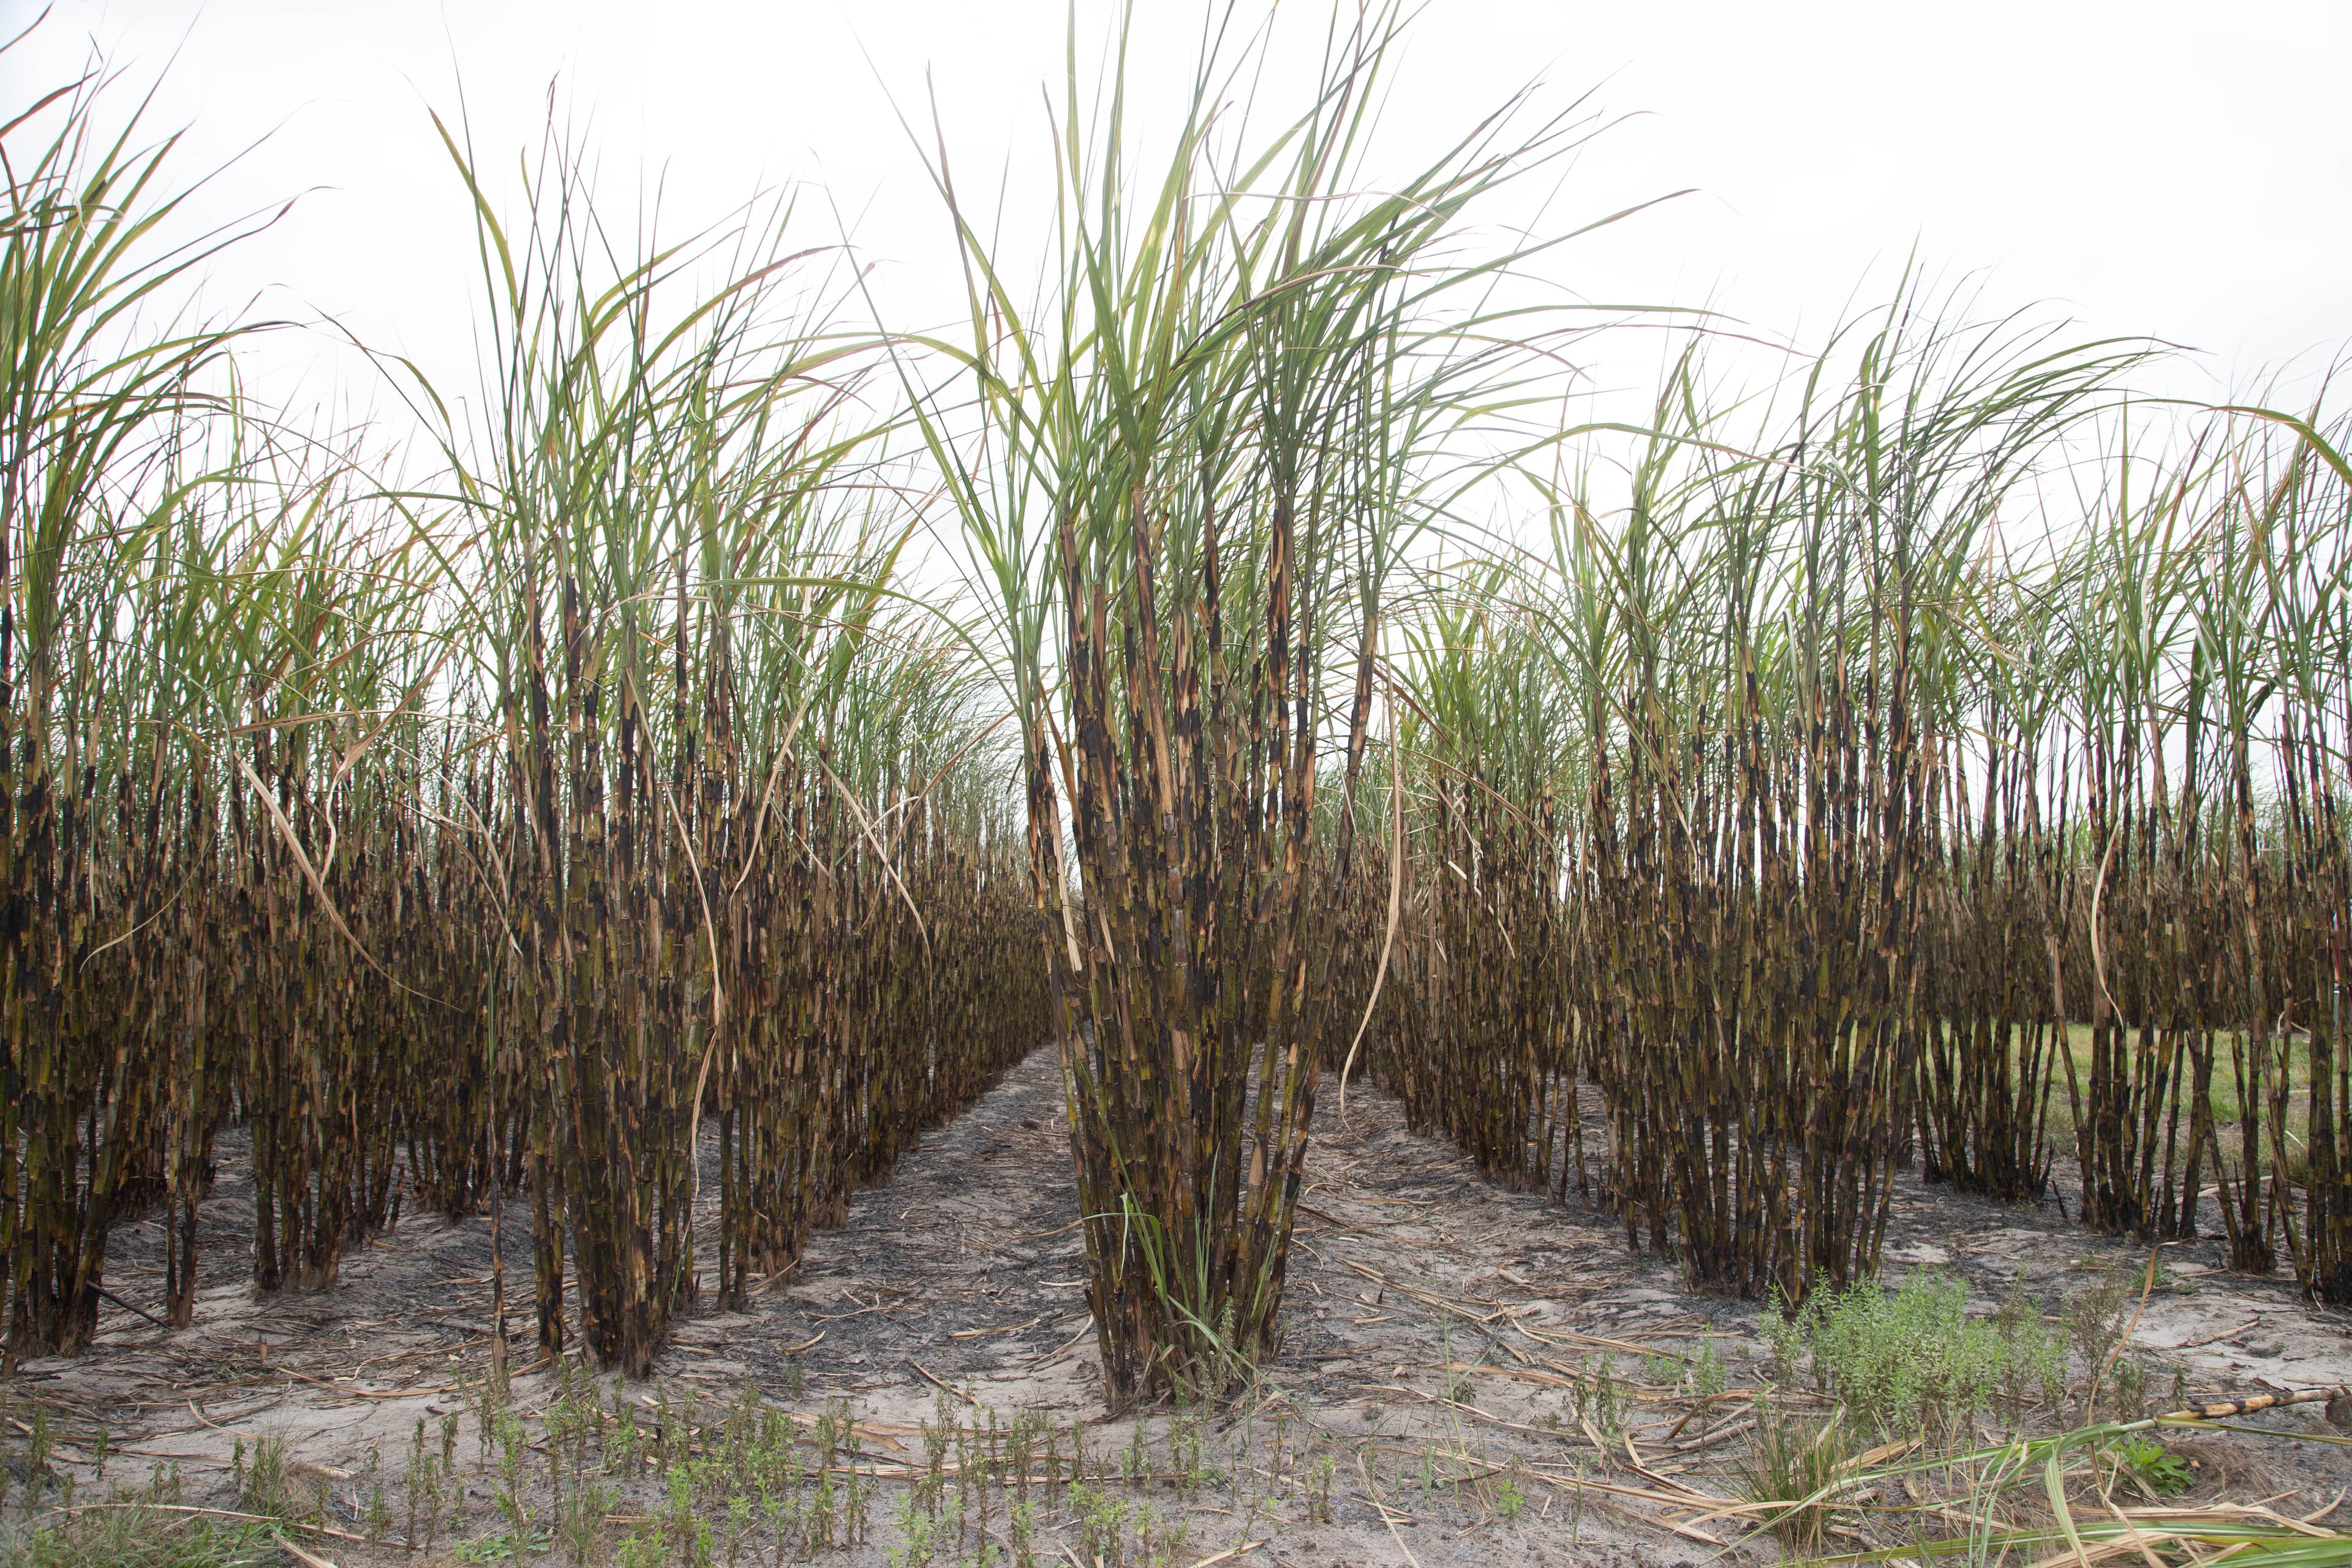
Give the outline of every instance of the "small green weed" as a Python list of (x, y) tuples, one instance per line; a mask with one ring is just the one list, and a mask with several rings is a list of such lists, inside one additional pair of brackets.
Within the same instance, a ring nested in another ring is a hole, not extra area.
[(934, 1518), (910, 1496), (902, 1500), (898, 1522), (902, 1537), (902, 1544), (890, 1550), (886, 1557), (889, 1568), (923, 1568), (933, 1561)]
[[(2068, 1304), (2065, 1315), (2065, 1331), (2088, 1374), (2095, 1374), (2123, 1341), (2135, 1300), (2127, 1268), (2110, 1267), (2077, 1291)], [(2095, 1389), (2086, 1394), (2086, 1402), (2095, 1397)], [(2085, 1418), (2093, 1416), (2086, 1405)]]
[(309, 1510), (294, 1490), (287, 1441), (282, 1436), (266, 1433), (257, 1436), (249, 1452), (241, 1437), (235, 1441), (232, 1458), (232, 1484), (239, 1510), (284, 1519), (306, 1518)]
[(2010, 1296), (1991, 1321), (2005, 1347), (1999, 1380), (2000, 1394), (2017, 1415), (2034, 1403), (2055, 1405), (2065, 1397), (2066, 1357), (2063, 1337), (2044, 1321), (2040, 1303), (2031, 1295), (2021, 1279), (2013, 1283)]
[(2144, 1435), (2135, 1435), (2116, 1445), (2111, 1451), (2120, 1466), (2158, 1496), (2176, 1496), (2189, 1490), (2193, 1481), (2188, 1464), (2159, 1442)]
[(487, 1568), (493, 1564), (521, 1562), (525, 1554), (539, 1554), (551, 1551), (555, 1544), (551, 1537), (543, 1532), (533, 1532), (519, 1538), (507, 1531), (500, 1531), (457, 1543), (452, 1550), (452, 1555), (457, 1563)]
[(1689, 1375), (1692, 1391), (1703, 1397), (1710, 1397), (1721, 1394), (1728, 1385), (1727, 1371), (1711, 1335), (1703, 1340), (1699, 1354), (1690, 1368)]

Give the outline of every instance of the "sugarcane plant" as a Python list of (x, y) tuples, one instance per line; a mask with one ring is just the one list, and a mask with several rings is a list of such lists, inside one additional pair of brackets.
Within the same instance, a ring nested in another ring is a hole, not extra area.
[[(1448, 423), (1498, 371), (1468, 288), (1504, 258), (1440, 257), (1470, 205), (1565, 144), (1558, 125), (1518, 142), (1493, 122), (1384, 193), (1361, 195), (1375, 91), (1396, 46), (1396, 17), (1384, 7), (1331, 35), (1321, 76), (1301, 113), (1262, 140), (1225, 100), (1262, 50), (1203, 46), (1180, 132), (1155, 176), (1126, 143), (1129, 42), (1123, 27), (1098, 93), (1080, 91), (1076, 37), (1057, 121), (1055, 247), (1039, 303), (1028, 306), (941, 154), (931, 166), (971, 281), (971, 337), (945, 344), (959, 379), (927, 387), (908, 373), (928, 445), (963, 523), (972, 576), (986, 595), (1008, 699), (1020, 719), (1039, 936), (1050, 957), (1105, 1386), (1115, 1409), (1153, 1392), (1223, 1394), (1276, 1346), (1285, 1267), (1314, 1101), (1332, 1026), (1334, 902), (1312, 898), (1326, 857), (1344, 882), (1372, 715), (1383, 587), (1425, 510)], [(1318, 789), (1340, 794), (1341, 810), (1318, 811)]]
[[(178, 495), (216, 480), (201, 429), (225, 405), (229, 347), (261, 322), (206, 319), (189, 300), (191, 283), (214, 256), (268, 221), (268, 216), (191, 234), (183, 229), (189, 186), (176, 183), (175, 136), (142, 146), (142, 116), (133, 112), (110, 132), (98, 110), (109, 77), (97, 66), (13, 110), (0, 132), (9, 165), (0, 259), (0, 578), (8, 588), (0, 620), (0, 1010), (6, 1055), (0, 1109), (0, 1254), (8, 1268), (8, 1353), (79, 1349), (94, 1330), (107, 1232), (138, 1181), (157, 1179), (142, 1142), (158, 1109), (148, 1058), (109, 1050), (103, 992), (84, 970), (113, 940), (108, 898), (152, 896), (162, 868), (104, 858), (101, 845), (127, 851), (167, 742), (139, 728), (137, 647), (114, 616), (139, 597), (141, 565)], [(100, 861), (142, 885), (93, 874)]]
[[(441, 133), (475, 205), (493, 332), (479, 429), (446, 437), (472, 558), (459, 566), (504, 796), (480, 821), (479, 867), (507, 932), (478, 1001), (487, 1083), (511, 1085), (531, 1195), (539, 1340), (551, 1352), (564, 1343), (566, 1275), (576, 1281), (583, 1330), (600, 1362), (642, 1375), (698, 1285), (693, 1236), (698, 1142), (709, 1130), (721, 1145), (719, 1292), (734, 1301), (793, 1262), (811, 1224), (840, 1221), (852, 1183), (887, 1168), (912, 1127), (937, 1116), (941, 1077), (961, 1098), (985, 1085), (966, 1060), (1005, 1066), (1036, 1041), (1034, 1007), (1004, 1007), (995, 1026), (950, 1041), (938, 1036), (943, 963), (927, 921), (975, 915), (966, 889), (928, 913), (914, 901), (908, 877), (950, 845), (924, 831), (988, 762), (958, 677), (915, 626), (877, 626), (911, 529), (850, 471), (879, 428), (858, 407), (863, 341), (775, 308), (799, 255), (784, 249), (788, 201), (684, 247), (619, 248), (597, 225), (574, 148), (551, 134), (523, 197), (530, 223), (509, 237), (458, 136)], [(720, 282), (665, 309), (698, 267), (715, 267)], [(1025, 966), (997, 972), (1013, 1000)]]

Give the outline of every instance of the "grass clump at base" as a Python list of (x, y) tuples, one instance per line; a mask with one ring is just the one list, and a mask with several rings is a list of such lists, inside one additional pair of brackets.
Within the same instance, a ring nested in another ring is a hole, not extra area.
[(137, 1494), (119, 1493), (106, 1503), (70, 1510), (35, 1527), (17, 1541), (0, 1547), (0, 1560), (16, 1568), (260, 1568), (286, 1562), (268, 1523), (220, 1519), (173, 1510), (181, 1496), (176, 1476), (159, 1479)]
[(1763, 1521), (1790, 1553), (1809, 1553), (1818, 1550), (1837, 1511), (1825, 1497), (1852, 1466), (1843, 1418), (1837, 1414), (1820, 1423), (1792, 1418), (1773, 1408), (1769, 1400), (1759, 1400), (1755, 1437), (1738, 1470), (1748, 1496), (1758, 1501), (1790, 1505), (1763, 1515)]
[(259, 1568), (284, 1563), (284, 1558), (264, 1527), (179, 1515), (160, 1514), (142, 1509), (80, 1514), (34, 1531), (13, 1560), (26, 1568)]

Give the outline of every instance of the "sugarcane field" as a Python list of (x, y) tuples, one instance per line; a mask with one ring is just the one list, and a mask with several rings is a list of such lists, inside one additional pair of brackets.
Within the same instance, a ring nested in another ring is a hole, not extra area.
[[(2352, 1566), (2352, 405), (2342, 391), (2346, 105), (2326, 86), (2352, 24), (2322, 7), (1855, 10), (1240, 1), (559, 9), (58, 5), (0, 22), (0, 1563), (35, 1568), (1522, 1568), (1528, 1563)], [(1844, 118), (1798, 89), (1864, 71), (1880, 28), (1919, 79)], [(2114, 163), (2103, 110), (2221, 93)], [(1641, 99), (1687, 58), (1689, 141), (1644, 143)], [(1989, 268), (2011, 257), (2116, 297), (2040, 300)], [(2152, 163), (2217, 146), (2177, 222)], [(1790, 200), (1835, 166), (1869, 195)]]

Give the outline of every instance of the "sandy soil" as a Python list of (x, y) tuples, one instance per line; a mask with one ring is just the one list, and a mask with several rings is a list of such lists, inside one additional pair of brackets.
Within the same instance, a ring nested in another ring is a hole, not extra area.
[[(865, 1543), (817, 1552), (818, 1562), (882, 1563), (904, 1545), (894, 1523), (908, 1475), (924, 1465), (923, 1424), (1041, 1415), (1087, 1445), (1099, 1509), (1127, 1513), (1126, 1562), (1283, 1564), (1575, 1563), (1660, 1564), (1780, 1558), (1711, 1510), (1739, 1493), (1750, 1389), (1765, 1375), (1755, 1305), (1688, 1294), (1672, 1264), (1630, 1254), (1617, 1227), (1576, 1208), (1493, 1188), (1447, 1146), (1408, 1131), (1395, 1102), (1358, 1082), (1343, 1125), (1329, 1085), (1323, 1093), (1283, 1352), (1252, 1399), (1212, 1415), (1169, 1410), (1104, 1422), (1054, 1056), (1042, 1050), (853, 1205), (847, 1226), (815, 1237), (801, 1268), (742, 1314), (699, 1310), (684, 1321), (653, 1385), (600, 1391), (715, 1424), (747, 1388), (807, 1421), (845, 1400), (883, 1487)], [(188, 1506), (231, 1507), (230, 1468), (264, 1435), (278, 1436), (331, 1521), (305, 1549), (338, 1564), (487, 1560), (499, 1517), (495, 1463), (479, 1465), (470, 1384), (487, 1366), (490, 1226), (410, 1214), (325, 1291), (257, 1299), (246, 1280), (251, 1213), (239, 1148), (225, 1140), (222, 1180), (205, 1210), (200, 1305), (192, 1329), (171, 1335), (111, 1305), (87, 1356), (26, 1363), (7, 1384), (9, 1464), (21, 1483), (31, 1402), (49, 1408), (51, 1466), (85, 1500), (177, 1465)], [(2230, 1276), (2214, 1240), (2170, 1248), (2131, 1341), (2158, 1400), (2179, 1380), (2197, 1399), (2352, 1381), (2352, 1316), (2304, 1304), (2289, 1281)], [(1963, 1274), (1988, 1310), (2020, 1279), (2052, 1305), (2104, 1268), (2145, 1267), (2146, 1250), (2091, 1237), (2056, 1214), (1964, 1200), (1906, 1178), (1890, 1236), (1891, 1278), (1915, 1267)], [(2352, 1484), (2352, 1450), (2316, 1442), (2221, 1435), (2175, 1447), (2196, 1460), (2197, 1490), (2306, 1515)], [(365, 1542), (369, 1494), (396, 1479), (418, 1425), (460, 1419), (464, 1513), (427, 1554)], [(160, 1310), (160, 1230), (142, 1223), (117, 1236), (108, 1285), (129, 1301)], [(1040, 1489), (1034, 1558), (1079, 1564), (1105, 1543)], [(610, 1540), (655, 1518), (657, 1486), (625, 1483)], [(559, 1381), (543, 1368), (514, 1377), (516, 1411), (541, 1415)], [(2315, 1406), (2248, 1418), (2279, 1433), (2329, 1434)], [(517, 1333), (530, 1289), (527, 1237), (508, 1235)], [(1623, 1431), (1598, 1430), (1591, 1380), (1606, 1364)], [(1698, 1398), (1700, 1361), (1722, 1365), (1723, 1393)], [(743, 1560), (771, 1560), (756, 1530)], [(1003, 1499), (990, 1531), (1004, 1541)]]

